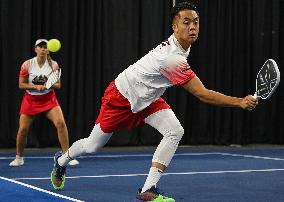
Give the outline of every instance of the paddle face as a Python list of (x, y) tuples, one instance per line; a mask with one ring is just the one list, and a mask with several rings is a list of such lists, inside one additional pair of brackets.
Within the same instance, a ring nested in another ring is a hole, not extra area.
[(276, 63), (273, 59), (268, 59), (263, 65), (259, 72), (258, 73), (256, 79), (256, 90), (255, 95), (258, 97), (256, 98), (266, 99), (270, 98), (276, 89), (280, 82), (280, 72)]
[(48, 79), (45, 84), (46, 89), (48, 89), (52, 86), (60, 79), (61, 75), (61, 69), (59, 69), (54, 71), (49, 75)]

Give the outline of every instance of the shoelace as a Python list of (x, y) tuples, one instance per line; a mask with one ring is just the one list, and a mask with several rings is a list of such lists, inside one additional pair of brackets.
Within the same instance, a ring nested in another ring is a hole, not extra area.
[(56, 176), (55, 174), (56, 178), (62, 179), (61, 178), (65, 173), (66, 167), (61, 167), (61, 166), (57, 164), (56, 169)]
[(164, 195), (164, 194), (159, 188), (153, 187), (149, 190), (158, 195)]

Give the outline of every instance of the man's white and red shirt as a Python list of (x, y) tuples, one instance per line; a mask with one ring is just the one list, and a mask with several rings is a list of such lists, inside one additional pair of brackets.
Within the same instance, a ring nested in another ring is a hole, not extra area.
[(193, 78), (195, 74), (188, 65), (187, 58), (190, 50), (184, 50), (179, 44), (176, 38), (173, 35), (165, 41), (147, 54), (134, 64), (130, 66), (121, 73), (118, 76), (106, 89), (103, 97), (99, 115), (96, 121), (96, 124), (100, 124), (102, 130), (107, 133), (111, 133), (123, 128), (130, 128), (133, 126), (143, 126), (145, 118), (161, 110), (169, 109), (170, 107), (160, 96), (164, 93), (167, 88), (176, 85), (183, 85)]
[(127, 68), (121, 73), (118, 76), (115, 80), (115, 84), (120, 93), (130, 102), (132, 112), (136, 113), (144, 109), (159, 98), (165, 91), (169, 87), (176, 85), (183, 85), (193, 78), (195, 74), (187, 63), (187, 58), (191, 49), (185, 50), (183, 49), (173, 34), (167, 40), (163, 42), (135, 63)]

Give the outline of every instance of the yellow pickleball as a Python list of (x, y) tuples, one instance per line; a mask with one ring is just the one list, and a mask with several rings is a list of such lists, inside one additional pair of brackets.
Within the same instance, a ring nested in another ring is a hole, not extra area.
[(50, 39), (47, 44), (47, 46), (48, 50), (52, 52), (56, 52), (60, 50), (61, 46), (61, 44), (59, 40), (57, 39)]

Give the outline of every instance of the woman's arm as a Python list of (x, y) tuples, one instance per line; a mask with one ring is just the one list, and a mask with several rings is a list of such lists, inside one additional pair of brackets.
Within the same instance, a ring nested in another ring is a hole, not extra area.
[(36, 90), (41, 91), (47, 89), (43, 86), (45, 85), (38, 85), (30, 84), (28, 83), (28, 79), (29, 78), (25, 77), (20, 76), (19, 79), (19, 88), (23, 90)]
[(57, 90), (61, 88), (61, 81), (59, 80), (50, 88), (56, 89)]

